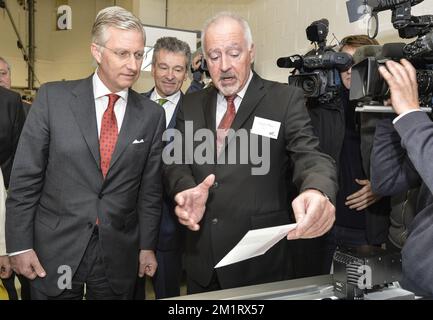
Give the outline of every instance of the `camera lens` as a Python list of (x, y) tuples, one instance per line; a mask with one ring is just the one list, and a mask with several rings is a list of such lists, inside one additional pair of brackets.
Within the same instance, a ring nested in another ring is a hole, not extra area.
[(306, 95), (310, 96), (313, 95), (316, 90), (317, 86), (317, 82), (315, 78), (311, 77), (306, 77), (302, 82), (301, 86), (304, 91)]

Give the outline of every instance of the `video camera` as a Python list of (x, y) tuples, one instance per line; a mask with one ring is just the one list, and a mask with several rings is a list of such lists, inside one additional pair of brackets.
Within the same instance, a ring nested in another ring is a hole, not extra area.
[(277, 60), (277, 66), (281, 68), (294, 68), (294, 69), (288, 80), (290, 85), (294, 85), (300, 87), (304, 92), (305, 97), (310, 98), (317, 98), (320, 103), (326, 103), (338, 96), (340, 84), (339, 72), (348, 70), (352, 64), (352, 58), (349, 54), (340, 52), (335, 52), (332, 47), (326, 47), (326, 38), (328, 34), (329, 23), (327, 19), (322, 19), (311, 23), (306, 30), (307, 38), (319, 48), (311, 51), (303, 56), (298, 54), (287, 57), (282, 57)]
[(402, 58), (406, 58), (413, 64), (416, 69), (420, 104), (423, 107), (432, 107), (433, 103), (432, 99), (433, 95), (433, 15), (428, 15), (417, 17), (411, 16), (411, 6), (416, 5), (424, 0), (388, 0), (384, 1), (374, 0), (364, 0), (367, 5), (372, 6), (373, 13), (390, 9), (392, 12), (392, 21), (393, 25), (399, 32), (400, 38), (411, 38), (417, 36), (416, 40), (408, 44), (402, 43), (389, 43), (382, 46), (367, 46), (359, 48), (354, 56), (354, 60), (355, 64), (352, 68), (350, 96), (350, 100), (357, 100), (361, 105), (381, 103), (389, 97), (389, 89), (386, 83), (379, 73), (378, 68), (390, 59), (399, 61)]
[(200, 72), (201, 74), (205, 73), (208, 78), (210, 76), (209, 71), (207, 66), (207, 62), (203, 55), (202, 57), (200, 64), (197, 70), (194, 70), (191, 65), (191, 72), (194, 73), (196, 71)]

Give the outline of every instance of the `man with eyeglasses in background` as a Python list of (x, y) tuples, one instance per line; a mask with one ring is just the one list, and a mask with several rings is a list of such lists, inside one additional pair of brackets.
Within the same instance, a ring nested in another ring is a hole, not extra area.
[(93, 26), (91, 52), (98, 65), (96, 72), (87, 79), (52, 83), (41, 86), (22, 133), (13, 170), (7, 203), (6, 244), (13, 270), (31, 279), (32, 299), (82, 299), (85, 291), (85, 299), (132, 299), (136, 276), (153, 276), (157, 267), (154, 251), (157, 239), (161, 212), (162, 187), (160, 174), (163, 132), (165, 128), (165, 115), (162, 109), (130, 88), (138, 78), (144, 56), (145, 36), (141, 21), (121, 7), (110, 7), (100, 11)]

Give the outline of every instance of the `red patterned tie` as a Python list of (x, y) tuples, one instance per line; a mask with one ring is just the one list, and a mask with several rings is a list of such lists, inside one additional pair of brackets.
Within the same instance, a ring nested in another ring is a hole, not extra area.
[(221, 121), (218, 126), (217, 133), (217, 155), (219, 155), (224, 145), (224, 141), (227, 134), (231, 126), (236, 114), (236, 111), (234, 101), (236, 97), (236, 95), (232, 96), (225, 97), (227, 101), (227, 109)]
[(109, 99), (108, 106), (104, 113), (101, 124), (100, 141), (101, 170), (104, 178), (106, 177), (109, 167), (112, 155), (117, 141), (118, 135), (118, 129), (116, 117), (114, 111), (114, 106), (116, 102), (120, 97), (116, 94), (108, 94)]

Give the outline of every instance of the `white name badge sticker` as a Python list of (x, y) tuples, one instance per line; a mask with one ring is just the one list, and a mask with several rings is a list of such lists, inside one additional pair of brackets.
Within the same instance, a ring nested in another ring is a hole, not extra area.
[(253, 126), (251, 130), (251, 133), (258, 135), (264, 136), (269, 138), (276, 139), (278, 138), (279, 131), (280, 129), (281, 123), (279, 122), (259, 117), (255, 117), (254, 119)]

